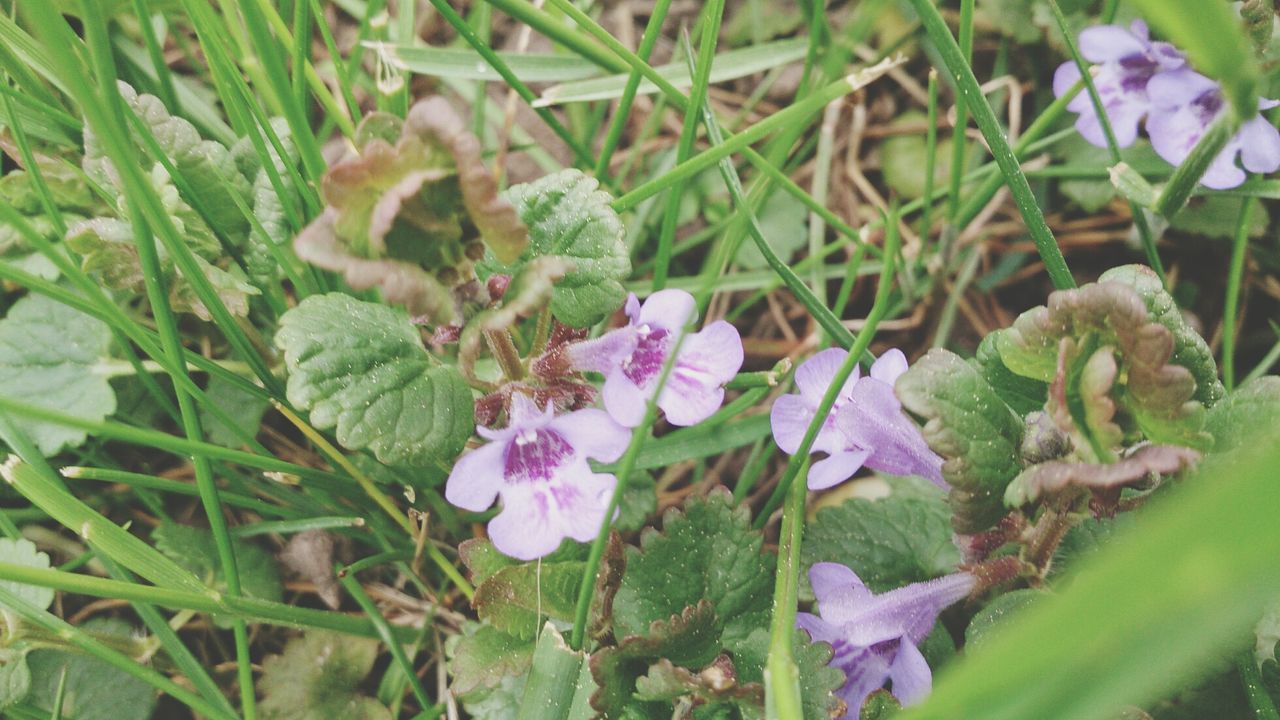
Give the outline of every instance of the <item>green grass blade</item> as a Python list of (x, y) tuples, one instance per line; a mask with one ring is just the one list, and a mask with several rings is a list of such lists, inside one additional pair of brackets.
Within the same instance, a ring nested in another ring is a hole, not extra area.
[[(476, 81), (497, 81), (503, 79), (480, 53), (473, 50), (437, 47), (426, 45), (377, 44), (376, 49), (384, 54), (394, 66), (403, 71), (418, 74)], [(528, 52), (522, 53), (495, 51), (494, 55), (503, 61), (514, 77), (524, 83), (563, 82), (595, 77), (602, 73), (599, 67), (580, 58), (561, 54)]]
[[(1108, 114), (1099, 95), (1089, 66), (1079, 52), (1066, 18), (1056, 0), (1049, 0), (1050, 7), (1072, 58), (1080, 72), (1082, 81), (1089, 95), (1096, 116), (1103, 131), (1112, 165), (1119, 165), (1122, 161), (1119, 146), (1112, 128)], [(1144, 208), (1129, 199), (1130, 211), (1150, 266), (1158, 275), (1163, 285), (1167, 286), (1167, 281), (1162, 263), (1159, 256), (1154, 235)]]
[(1080, 720), (1115, 716), (1123, 705), (1142, 706), (1196, 679), (1215, 665), (1216, 659), (1238, 649), (1239, 642), (1280, 592), (1280, 573), (1276, 573), (1274, 549), (1280, 542), (1280, 494), (1273, 470), (1280, 465), (1280, 443), (1255, 441), (1199, 470), (1144, 510), (1142, 521), (1121, 531), (1095, 556), (1084, 560), (1067, 585), (1010, 620), (979, 649), (940, 675), (931, 699), (901, 716), (906, 719), (981, 717), (985, 720)]
[(1076, 286), (1055, 238), (1046, 223), (1043, 214), (1014, 154), (991, 109), (982, 94), (972, 69), (965, 60), (961, 49), (948, 29), (932, 0), (910, 0), (920, 18), (927, 34), (939, 52), (949, 74), (955, 81), (969, 110), (983, 135), (1008, 185), (1030, 234), (1045, 264), (1048, 273), (1056, 288), (1071, 288)]
[[(803, 60), (808, 44), (802, 40), (781, 40), (757, 46), (726, 51), (716, 56), (709, 82), (715, 84), (744, 77)], [(600, 100), (610, 100), (622, 97), (634, 72), (566, 83), (546, 89), (536, 103), (543, 106)], [(682, 61), (653, 67), (652, 71), (676, 88), (691, 87), (695, 78)], [(633, 94), (647, 95), (659, 92), (660, 88), (651, 80), (638, 81)], [(646, 59), (643, 43), (638, 56)]]
[[(707, 95), (724, 8), (723, 0), (711, 0), (705, 6), (701, 21), (701, 43), (696, 57), (692, 52), (687, 33), (683, 37), (686, 60), (692, 64), (697, 57), (696, 65), (692, 73), (694, 81), (677, 146), (676, 160), (677, 165), (687, 160), (693, 152), (699, 121), (697, 109), (701, 107)], [(663, 218), (659, 233), (654, 270), (653, 288), (656, 292), (664, 287), (668, 276), (673, 241), (687, 179), (680, 179), (673, 182), (667, 192)]]

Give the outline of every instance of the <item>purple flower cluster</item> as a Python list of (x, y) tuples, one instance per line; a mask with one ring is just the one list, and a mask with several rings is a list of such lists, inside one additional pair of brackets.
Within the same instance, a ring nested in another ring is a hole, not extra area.
[[(488, 524), (489, 537), (500, 552), (521, 560), (533, 560), (554, 551), (566, 537), (585, 542), (594, 538), (601, 526), (617, 481), (614, 475), (592, 471), (588, 459), (606, 463), (618, 460), (630, 441), (630, 429), (642, 421), (648, 401), (653, 397), (673, 425), (694, 425), (717, 411), (724, 397), (723, 384), (735, 376), (744, 359), (738, 330), (721, 320), (680, 339), (684, 329), (696, 316), (695, 299), (685, 291), (665, 290), (654, 294), (642, 305), (633, 294), (625, 305), (630, 324), (610, 331), (595, 340), (579, 342), (565, 348), (573, 369), (599, 372), (605, 376), (604, 397), (605, 410), (583, 409), (556, 416), (551, 402), (542, 410), (522, 392), (512, 393), (507, 428), (495, 431), (479, 425), (476, 432), (491, 442), (462, 456), (451, 471), (445, 491), (447, 501), (468, 511), (484, 511), (500, 496), (503, 510)], [(661, 393), (657, 393), (660, 374), (673, 352), (672, 369)]]
[[(810, 490), (828, 489), (848, 479), (863, 466), (895, 475), (918, 475), (946, 488), (941, 472), (942, 459), (929, 449), (915, 423), (906, 416), (892, 386), (909, 365), (901, 350), (891, 349), (873, 364), (868, 377), (859, 377), (858, 367), (845, 383), (813, 444), (811, 451), (827, 453), (826, 458), (812, 464), (807, 481)], [(822, 399), (848, 354), (845, 350), (832, 348), (817, 353), (796, 370), (795, 381), (800, 393), (780, 396), (771, 409), (771, 426), (777, 446), (790, 455), (797, 451)]]
[[(1119, 145), (1124, 148), (1137, 140), (1139, 124), (1143, 121), (1155, 152), (1175, 166), (1183, 162), (1211, 124), (1227, 109), (1219, 84), (1190, 69), (1183, 54), (1167, 42), (1151, 42), (1146, 24), (1136, 19), (1128, 29), (1111, 25), (1086, 28), (1079, 36), (1079, 51), (1084, 58), (1095, 64), (1093, 81)], [(1280, 170), (1280, 132), (1262, 116), (1246, 121), (1211, 165), (1201, 181), (1207, 188), (1222, 189), (1234, 187), (1246, 180), (1244, 170), (1263, 174)], [(1079, 114), (1075, 127), (1088, 142), (1105, 148), (1106, 140), (1089, 94), (1082, 92), (1069, 103), (1068, 109)], [(1076, 63), (1069, 61), (1059, 67), (1054, 78), (1054, 94), (1060, 97), (1070, 90), (1081, 77)], [(1280, 102), (1264, 100), (1259, 103), (1262, 109), (1276, 107)]]
[(856, 718), (867, 697), (888, 681), (892, 682), (891, 693), (904, 705), (914, 704), (929, 695), (932, 684), (931, 670), (918, 648), (932, 629), (941, 611), (969, 595), (975, 589), (977, 577), (963, 572), (873, 595), (852, 570), (841, 564), (822, 562), (812, 565), (809, 575), (820, 614), (798, 613), (796, 624), (814, 640), (830, 643), (834, 651), (831, 665), (839, 668), (846, 674), (846, 682), (838, 694), (848, 705), (848, 718)]

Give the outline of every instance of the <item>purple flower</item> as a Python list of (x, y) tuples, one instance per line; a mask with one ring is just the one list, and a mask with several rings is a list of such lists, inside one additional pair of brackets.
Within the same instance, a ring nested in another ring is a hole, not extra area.
[[(1154, 149), (1163, 159), (1177, 166), (1183, 162), (1211, 124), (1226, 110), (1226, 102), (1217, 83), (1187, 68), (1157, 75), (1149, 82), (1148, 89), (1154, 111), (1147, 122), (1147, 129)], [(1244, 182), (1246, 176), (1235, 160), (1240, 157), (1246, 170), (1258, 173), (1268, 173), (1280, 169), (1280, 132), (1260, 115), (1246, 122), (1214, 160), (1201, 180), (1202, 185), (1215, 189), (1233, 188)], [(1260, 109), (1269, 109), (1280, 104), (1273, 100), (1260, 100)]]
[[(860, 378), (856, 367), (841, 390), (810, 451), (827, 453), (828, 457), (812, 464), (807, 480), (810, 490), (826, 489), (851, 478), (862, 466), (896, 475), (920, 475), (946, 488), (941, 472), (942, 459), (929, 449), (918, 428), (905, 414), (892, 386), (908, 366), (905, 356), (900, 350), (892, 349), (882, 355), (872, 366), (869, 376)], [(800, 392), (779, 397), (771, 409), (771, 425), (776, 444), (786, 453), (795, 454), (822, 398), (848, 354), (846, 350), (834, 348), (817, 353), (797, 369), (795, 379)]]
[(932, 681), (930, 668), (918, 648), (933, 627), (941, 610), (971, 594), (977, 579), (969, 573), (957, 573), (926, 582), (916, 583), (874, 596), (851, 569), (836, 563), (823, 562), (812, 565), (809, 575), (821, 616), (799, 612), (796, 626), (808, 632), (812, 640), (830, 643), (835, 651), (830, 664), (843, 670), (847, 682), (837, 694), (848, 704), (847, 718), (856, 718), (867, 697), (891, 679), (891, 693), (905, 706), (918, 702), (930, 693)]
[(630, 433), (601, 410), (583, 409), (556, 417), (550, 402), (542, 412), (527, 396), (517, 393), (512, 396), (508, 427), (497, 431), (477, 426), (477, 432), (491, 442), (460, 457), (446, 482), (445, 497), (450, 503), (470, 511), (484, 511), (501, 495), (503, 510), (489, 522), (488, 533), (496, 548), (508, 556), (522, 560), (536, 559), (554, 551), (567, 536), (583, 543), (596, 538), (617, 480), (613, 474), (595, 473), (587, 463), (588, 458), (604, 462), (617, 461), (630, 441)]
[[(1120, 147), (1128, 147), (1137, 137), (1139, 124), (1152, 108), (1148, 92), (1148, 82), (1160, 73), (1185, 66), (1185, 57), (1169, 43), (1151, 42), (1146, 24), (1136, 19), (1128, 29), (1111, 25), (1097, 26), (1085, 29), (1079, 36), (1079, 51), (1084, 58), (1096, 64), (1094, 84)], [(1089, 94), (1081, 91), (1066, 107), (1079, 115), (1075, 126), (1086, 140), (1099, 147), (1106, 147), (1107, 143)], [(1057, 69), (1053, 83), (1055, 95), (1060, 97), (1070, 90), (1082, 76), (1074, 61), (1068, 61)]]
[[(574, 369), (599, 372), (605, 376), (603, 395), (605, 410), (620, 424), (633, 428), (642, 422), (648, 400), (654, 396), (662, 370), (685, 326), (696, 317), (696, 305), (693, 296), (682, 290), (669, 289), (655, 292), (642, 305), (633, 293), (624, 307), (630, 320), (628, 325), (607, 332), (598, 339), (575, 344), (565, 350)], [(697, 424), (711, 415), (721, 406), (724, 396), (723, 385), (735, 376), (743, 362), (743, 350), (738, 330), (728, 322), (716, 321), (697, 332), (685, 336), (657, 403), (672, 425), (687, 426)]]

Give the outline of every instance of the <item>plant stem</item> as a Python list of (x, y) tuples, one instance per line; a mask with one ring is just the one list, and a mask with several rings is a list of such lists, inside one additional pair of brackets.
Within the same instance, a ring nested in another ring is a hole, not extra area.
[[(1081, 79), (1090, 97), (1094, 112), (1102, 129), (1112, 164), (1117, 165), (1122, 162), (1119, 146), (1112, 127), (1105, 107), (1097, 90), (1089, 65), (1080, 54), (1065, 16), (1056, 0), (1050, 0), (1049, 5), (1077, 68), (1081, 75)], [(1149, 264), (1159, 277), (1161, 284), (1167, 288), (1167, 280), (1158, 252), (1155, 239), (1146, 213), (1146, 209), (1132, 200), (1128, 200), (1129, 207)]]
[(1002, 173), (1031, 236), (1045, 264), (1048, 275), (1057, 289), (1074, 288), (1075, 283), (1056, 240), (1047, 225), (1042, 212), (1014, 153), (984, 97), (974, 74), (932, 0), (910, 0), (929, 37), (933, 42), (987, 143)]
[(1224, 303), (1222, 338), (1222, 373), (1224, 386), (1228, 392), (1235, 388), (1235, 357), (1238, 311), (1243, 288), (1243, 271), (1248, 245), (1249, 233), (1257, 201), (1252, 198), (1244, 198), (1235, 230)]

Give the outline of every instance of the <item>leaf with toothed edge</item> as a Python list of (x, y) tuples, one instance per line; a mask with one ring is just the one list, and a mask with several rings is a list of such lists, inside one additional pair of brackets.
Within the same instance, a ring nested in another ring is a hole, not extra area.
[(380, 461), (389, 465), (427, 466), (455, 459), (474, 430), (474, 404), (471, 392), (455, 368), (436, 364), (423, 347), (418, 330), (402, 310), (357, 300), (343, 294), (312, 295), (283, 315), (275, 343), (284, 353), (288, 370), (287, 397), (297, 408), (310, 411), (310, 422), (320, 430), (335, 428), (338, 441), (349, 450), (370, 449)]
[(1004, 513), (1002, 498), (1005, 487), (1021, 469), (1019, 451), (1023, 430), (1022, 422), (980, 373), (958, 356), (946, 350), (937, 349), (929, 352), (904, 373), (895, 384), (895, 392), (907, 410), (926, 419), (923, 435), (930, 448), (944, 459), (942, 474), (952, 488), (950, 499), (955, 513), (953, 524), (959, 532), (975, 532), (991, 527)]
[(491, 266), (491, 271), (514, 275), (526, 263), (537, 257), (559, 257), (572, 269), (556, 283), (551, 303), (552, 314), (563, 324), (578, 327), (589, 326), (601, 320), (623, 304), (627, 294), (621, 283), (631, 272), (630, 258), (624, 240), (624, 229), (620, 219), (610, 206), (612, 199), (609, 194), (598, 189), (598, 181), (576, 170), (565, 170), (529, 183), (513, 186), (506, 191), (506, 195), (529, 230), (529, 248), (512, 264)]

